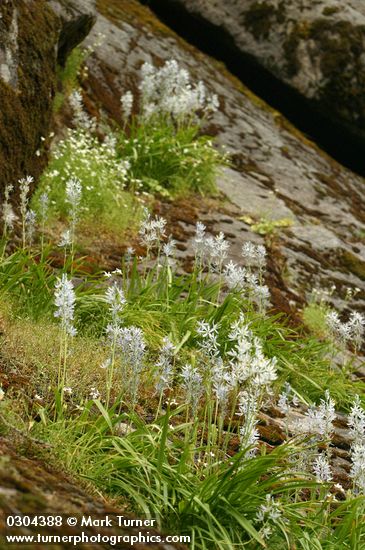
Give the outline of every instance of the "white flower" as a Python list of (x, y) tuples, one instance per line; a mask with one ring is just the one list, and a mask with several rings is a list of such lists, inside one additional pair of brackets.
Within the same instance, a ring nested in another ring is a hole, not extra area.
[(194, 414), (196, 410), (198, 403), (200, 397), (202, 393), (202, 377), (197, 369), (190, 364), (186, 364), (183, 368), (181, 374), (183, 388), (184, 388), (186, 395), (187, 402), (191, 405), (193, 413)]
[(31, 176), (26, 176), (26, 177), (19, 180), (20, 194), (20, 208), (22, 216), (25, 218), (28, 203), (29, 199), (28, 196), (30, 188), (30, 184), (31, 185), (33, 181), (33, 177)]
[(92, 399), (97, 400), (95, 399), (99, 399), (101, 394), (100, 393), (95, 387), (91, 387), (90, 390), (89, 394), (91, 398)]
[(124, 120), (128, 120), (130, 117), (132, 112), (134, 99), (133, 95), (131, 91), (127, 91), (121, 98), (121, 100), (123, 115)]
[(71, 233), (69, 229), (67, 229), (63, 231), (61, 235), (61, 238), (58, 244), (59, 247), (67, 247), (71, 246), (72, 242), (72, 240)]
[(117, 317), (122, 310), (124, 305), (126, 301), (123, 291), (115, 281), (113, 285), (109, 286), (106, 291), (105, 296), (106, 301), (109, 305), (109, 307), (113, 320), (116, 320)]
[(165, 227), (167, 222), (164, 218), (160, 217), (151, 218), (151, 216), (147, 210), (145, 210), (145, 215), (140, 227), (139, 234), (141, 239), (141, 243), (149, 249), (155, 246), (159, 246), (162, 238), (165, 236)]
[(205, 249), (205, 233), (206, 227), (203, 223), (199, 222), (197, 222), (196, 227), (196, 231), (192, 246), (195, 253), (196, 257), (200, 258), (203, 256)]
[(15, 214), (11, 204), (7, 202), (4, 202), (2, 206), (3, 213), (2, 214), (3, 222), (4, 220), (5, 231), (5, 233), (8, 228), (12, 230), (14, 226), (14, 222), (15, 222), (17, 218), (16, 214)]
[(332, 480), (331, 467), (329, 462), (326, 456), (322, 453), (315, 458), (313, 465), (313, 470), (316, 476), (317, 482), (328, 482)]
[(351, 437), (353, 444), (365, 444), (365, 411), (361, 404), (360, 397), (357, 395), (355, 399), (348, 418), (348, 423), (350, 430)]
[(69, 335), (73, 336), (76, 334), (76, 330), (72, 323), (74, 319), (74, 310), (76, 298), (75, 295), (72, 282), (68, 279), (66, 274), (64, 273), (61, 278), (57, 278), (57, 281), (55, 285), (55, 304), (57, 308), (56, 312), (54, 314), (55, 317), (59, 317), (61, 321), (61, 326)]
[(225, 236), (223, 232), (221, 232), (214, 237), (208, 237), (205, 242), (207, 249), (207, 253), (210, 263), (213, 267), (218, 268), (218, 272), (220, 272), (222, 268), (222, 265), (227, 256), (230, 245), (225, 239)]
[(74, 122), (76, 126), (82, 128), (86, 130), (95, 130), (95, 120), (88, 116), (88, 114), (84, 111), (83, 100), (80, 91), (76, 90), (71, 93), (69, 97), (69, 101), (72, 108), (74, 112)]
[(352, 464), (350, 472), (350, 475), (354, 482), (355, 490), (357, 493), (365, 495), (365, 444), (356, 444), (351, 447), (351, 454)]
[(197, 324), (197, 332), (201, 337), (202, 339), (199, 343), (200, 350), (209, 357), (215, 357), (219, 355), (219, 351), (217, 339), (218, 335), (218, 325), (213, 322), (209, 323), (204, 321), (199, 321)]
[(216, 96), (208, 96), (205, 86), (202, 82), (198, 82), (196, 86), (191, 83), (189, 74), (187, 70), (179, 67), (178, 63), (174, 59), (166, 62), (164, 66), (158, 69), (154, 67), (149, 63), (145, 63), (141, 69), (141, 82), (139, 87), (142, 95), (142, 108), (143, 116), (147, 119), (155, 115), (168, 115), (181, 121), (188, 117), (194, 116), (198, 111), (213, 112), (218, 107), (218, 100)]
[(35, 230), (36, 214), (33, 210), (27, 210), (25, 217), (26, 232), (26, 236), (28, 240), (29, 244), (32, 244)]
[(156, 385), (156, 391), (159, 393), (163, 392), (165, 389), (170, 388), (172, 384), (173, 372), (173, 362), (175, 347), (166, 336), (163, 340), (163, 345), (160, 351), (159, 357), (156, 365), (158, 369), (158, 379)]
[(49, 203), (49, 197), (47, 192), (45, 192), (40, 195), (39, 202), (39, 206), (40, 206), (39, 210), (41, 222), (43, 223), (46, 221), (48, 213)]
[(224, 270), (224, 274), (225, 280), (229, 289), (243, 291), (247, 283), (246, 279), (247, 273), (246, 269), (238, 266), (231, 261), (225, 265)]
[(309, 428), (310, 432), (317, 433), (325, 439), (330, 439), (333, 429), (333, 422), (336, 418), (335, 409), (335, 403), (331, 398), (327, 389), (325, 395), (325, 399), (321, 399), (319, 407), (312, 407), (305, 413), (309, 420)]
[(266, 503), (261, 505), (256, 517), (256, 521), (262, 522), (268, 520), (274, 522), (278, 520), (282, 515), (280, 504), (274, 500), (273, 496), (267, 493), (266, 498)]
[(266, 263), (266, 248), (262, 245), (256, 245), (251, 242), (245, 242), (242, 247), (242, 255), (245, 261), (246, 266), (250, 267), (254, 267), (263, 268)]

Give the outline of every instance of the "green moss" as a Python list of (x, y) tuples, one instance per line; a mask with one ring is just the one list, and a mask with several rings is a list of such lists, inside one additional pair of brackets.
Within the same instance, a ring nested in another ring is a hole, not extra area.
[(276, 11), (275, 7), (267, 2), (264, 1), (260, 2), (254, 2), (250, 7), (248, 11), (244, 13), (244, 23), (256, 39), (267, 38), (275, 21)]
[(78, 86), (78, 79), (81, 68), (86, 58), (87, 52), (80, 47), (76, 47), (67, 58), (65, 67), (57, 66), (57, 80), (58, 78), (59, 89), (56, 93), (53, 104), (53, 110), (55, 113), (59, 112), (63, 105), (65, 100)]
[(43, 170), (47, 160), (47, 154), (35, 155), (36, 151), (40, 148), (41, 142), (40, 137), (48, 134), (52, 111), (52, 103), (55, 87), (55, 45), (57, 41), (58, 19), (44, 0), (25, 2), (18, 0), (15, 4), (18, 15), (18, 87), (14, 89), (4, 82), (0, 80), (0, 99), (1, 103), (0, 122), (0, 192), (7, 183), (13, 183), (26, 174), (30, 174), (37, 178)]
[(361, 62), (361, 56), (363, 52), (363, 41), (365, 30), (365, 26), (358, 26), (348, 21), (336, 21), (326, 18), (319, 18), (311, 23), (305, 22), (296, 23), (292, 31), (284, 42), (284, 48), (286, 63), (286, 74), (290, 78), (296, 75), (301, 68), (301, 61), (298, 51), (299, 42), (310, 40), (314, 42), (316, 54), (319, 60), (324, 84), (318, 92), (317, 99), (321, 108), (333, 117), (337, 117), (348, 125), (356, 126), (360, 132), (365, 126), (365, 103), (363, 90), (365, 89), (365, 76)]
[(365, 280), (365, 261), (349, 251), (344, 251), (342, 254), (341, 261), (342, 265), (350, 272), (358, 276), (360, 279)]
[(323, 8), (322, 14), (325, 16), (330, 16), (334, 14), (339, 12), (340, 10), (341, 9), (337, 6), (327, 6)]

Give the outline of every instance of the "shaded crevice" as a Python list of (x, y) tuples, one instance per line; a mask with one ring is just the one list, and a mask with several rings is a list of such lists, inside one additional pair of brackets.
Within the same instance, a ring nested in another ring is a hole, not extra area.
[(272, 107), (280, 112), (295, 126), (337, 161), (360, 175), (365, 176), (365, 139), (351, 128), (330, 118), (323, 111), (315, 102), (307, 99), (295, 90), (278, 79), (271, 73), (259, 64), (251, 55), (243, 53), (236, 45), (233, 39), (225, 29), (209, 22), (197, 14), (191, 13), (178, 2), (174, 0), (140, 0), (142, 4), (147, 5), (157, 16), (164, 23), (183, 38), (203, 52), (218, 60), (223, 62), (231, 73), (240, 79), (242, 83)]

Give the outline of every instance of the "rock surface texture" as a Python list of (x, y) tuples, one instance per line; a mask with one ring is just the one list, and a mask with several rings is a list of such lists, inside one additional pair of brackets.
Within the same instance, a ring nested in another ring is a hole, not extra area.
[[(112, 119), (121, 120), (120, 95), (129, 89), (138, 91), (138, 73), (143, 62), (163, 63), (167, 59), (174, 58), (189, 70), (194, 78), (203, 80), (210, 90), (218, 94), (221, 107), (209, 124), (207, 130), (215, 134), (218, 142), (227, 147), (232, 156), (233, 166), (224, 171), (218, 182), (219, 187), (228, 199), (226, 212), (205, 210), (203, 221), (208, 221), (212, 233), (223, 229), (233, 242), (233, 259), (239, 260), (241, 242), (249, 239), (266, 240), (270, 256), (270, 285), (273, 297), (280, 294), (282, 302), (298, 304), (305, 293), (315, 286), (338, 286), (333, 300), (340, 307), (347, 286), (361, 288), (352, 307), (365, 309), (365, 227), (364, 180), (335, 162), (289, 124), (281, 114), (271, 109), (228, 73), (223, 65), (203, 54), (185, 42), (164, 25), (146, 8), (134, 0), (83, 0), (66, 2), (67, 8), (56, 0), (49, 2), (63, 19), (91, 13), (98, 18), (84, 45), (94, 44), (99, 33), (104, 34), (103, 42), (87, 61), (89, 77), (83, 82), (85, 100), (92, 114), (98, 111)], [(250, 229), (250, 220), (275, 220), (290, 219), (293, 226), (265, 236), (254, 235)], [(193, 232), (196, 218), (200, 214), (198, 208), (193, 216), (180, 215), (185, 221), (177, 222), (175, 232), (181, 231), (185, 242)], [(189, 242), (185, 248), (184, 255), (189, 254)]]
[(44, 0), (5, 0), (0, 3), (0, 195), (5, 185), (10, 183), (15, 185), (18, 179), (26, 175), (31, 175), (37, 178), (44, 168), (48, 157), (43, 150), (42, 137), (48, 135), (52, 113), (52, 103), (56, 82), (56, 58), (59, 23), (58, 19)]
[(238, 52), (249, 56), (280, 81), (288, 85), (307, 99), (321, 117), (327, 118), (333, 129), (346, 131), (358, 145), (360, 150), (365, 151), (365, 97), (363, 92), (365, 84), (365, 4), (361, 0), (333, 1), (319, 0), (234, 0), (161, 0), (155, 1), (150, 4), (175, 8), (183, 7), (190, 14), (211, 27), (211, 32), (222, 33), (221, 42), (232, 40)]

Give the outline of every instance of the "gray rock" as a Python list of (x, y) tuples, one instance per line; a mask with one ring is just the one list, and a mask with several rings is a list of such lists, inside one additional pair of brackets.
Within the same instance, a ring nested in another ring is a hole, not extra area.
[(249, 56), (281, 82), (298, 92), (325, 118), (331, 120), (333, 129), (339, 127), (355, 140), (365, 152), (365, 100), (363, 92), (365, 84), (365, 4), (360, 0), (333, 0), (329, 3), (325, 0), (245, 0), (224, 0), (160, 0), (152, 3), (163, 13), (163, 7), (183, 7), (189, 14), (214, 28), (217, 37), (221, 31), (226, 35), (222, 42), (227, 42), (227, 36), (242, 55)]

